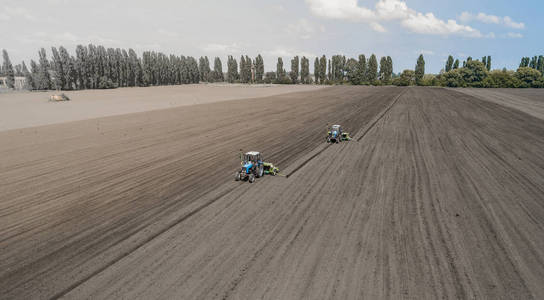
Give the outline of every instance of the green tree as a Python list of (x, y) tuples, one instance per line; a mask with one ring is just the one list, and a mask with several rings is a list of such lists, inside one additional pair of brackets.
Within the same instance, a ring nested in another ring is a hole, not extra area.
[(236, 61), (232, 56), (228, 56), (227, 67), (228, 68), (227, 73), (227, 79), (229, 83), (232, 83), (238, 80), (238, 65)]
[(520, 68), (523, 67), (529, 67), (530, 59), (529, 57), (523, 57), (521, 60), (521, 62), (519, 66)]
[(219, 57), (215, 57), (214, 62), (214, 70), (215, 80), (221, 82), (225, 81), (224, 80), (224, 75), (222, 69), (222, 63)]
[(283, 67), (283, 61), (281, 57), (278, 57), (276, 70), (276, 74), (277, 80), (282, 80), (284, 76), (285, 78), (285, 73), (286, 73), (284, 68)]
[(320, 79), (319, 75), (320, 71), (320, 64), (319, 59), (317, 56), (314, 61), (314, 75), (315, 83), (318, 84)]
[(68, 51), (63, 46), (59, 46), (59, 51), (60, 59), (63, 70), (63, 77), (64, 75), (63, 84), (63, 90), (71, 90), (74, 88), (76, 79), (77, 77), (77, 73), (75, 67), (75, 59), (69, 55)]
[(309, 68), (309, 59), (304, 56), (301, 59), (301, 83), (305, 84), (309, 84), (310, 82), (310, 78), (309, 73), (310, 75)]
[(370, 84), (374, 84), (376, 82), (378, 74), (378, 64), (376, 56), (373, 54), (372, 54), (368, 62), (367, 72), (366, 81), (370, 83)]
[(13, 89), (15, 86), (15, 79), (14, 70), (11, 62), (9, 58), (8, 52), (4, 49), (2, 51), (3, 57), (3, 61), (2, 70), (6, 77), (6, 84), (8, 87)]
[(405, 70), (401, 73), (400, 77), (396, 78), (395, 79), (393, 82), (394, 85), (401, 86), (409, 86), (414, 85), (415, 81), (415, 72), (412, 70)]
[(521, 81), (521, 83), (520, 87), (526, 88), (530, 87), (537, 88), (543, 87), (544, 82), (542, 78), (542, 73), (535, 69), (530, 67), (521, 67), (516, 71), (515, 76), (516, 78)]
[(324, 54), (320, 59), (319, 66), (320, 64), (319, 72), (319, 76), (320, 84), (324, 84), (324, 83), (326, 79), (327, 61), (326, 57)]
[(22, 63), (22, 71), (23, 75), (25, 78), (25, 88), (29, 90), (33, 90), (35, 89), (35, 85), (33, 76), (32, 75), (29, 71), (24, 61)]
[(37, 88), (40, 90), (50, 90), (51, 88), (51, 80), (49, 72), (50, 65), (46, 55), (46, 51), (43, 47), (39, 52), (39, 79), (37, 82)]
[(461, 75), (460, 69), (458, 68), (445, 73), (441, 76), (442, 85), (450, 87), (461, 87), (465, 86), (465, 84)]
[(204, 82), (209, 82), (210, 67), (208, 57), (206, 56), (204, 57), (200, 57), (199, 60), (199, 69), (200, 79)]
[(491, 62), (491, 56), (487, 56), (486, 65), (487, 70), (490, 71), (491, 69), (491, 65), (492, 67)]
[(255, 79), (257, 83), (261, 83), (263, 82), (264, 70), (264, 62), (262, 57), (260, 54), (256, 57), (255, 62)]
[(346, 65), (346, 75), (349, 82), (354, 85), (360, 84), (359, 78), (358, 61), (352, 58), (351, 58), (347, 60)]
[(513, 71), (501, 70), (495, 70), (490, 72), (488, 76), (485, 78), (482, 85), (487, 88), (517, 88), (521, 86), (521, 81), (514, 76), (515, 73)]
[(458, 59), (456, 59), (453, 65), (453, 69), (452, 67), (453, 70), (458, 69), (459, 69), (459, 67), (460, 63)]
[(380, 61), (380, 66), (379, 77), (383, 84), (388, 84), (391, 82), (392, 72), (392, 61), (391, 57), (382, 57)]
[(299, 73), (299, 58), (300, 57), (296, 56), (291, 60), (291, 69), (290, 74), (291, 80), (293, 84), (297, 84), (298, 83)]
[(538, 58), (537, 66), (537, 70), (541, 72), (543, 75), (544, 73), (544, 56), (540, 55)]
[(460, 74), (462, 78), (464, 83), (468, 86), (475, 87), (482, 87), (484, 79), (488, 76), (488, 72), (486, 66), (481, 62), (477, 60), (471, 60), (467, 62), (465, 68), (460, 69)]
[(425, 73), (425, 63), (423, 55), (421, 54), (418, 59), (417, 62), (415, 69), (415, 77), (416, 83), (417, 85), (421, 85), (421, 82)]
[(448, 72), (452, 70), (454, 62), (453, 56), (450, 55), (447, 60), (445, 67), (445, 71)]
[(358, 80), (358, 84), (364, 84), (367, 80), (366, 81), (367, 67), (367, 62), (366, 58), (364, 54), (360, 54), (362, 55), (359, 55), (358, 66), (358, 76), (357, 74)]

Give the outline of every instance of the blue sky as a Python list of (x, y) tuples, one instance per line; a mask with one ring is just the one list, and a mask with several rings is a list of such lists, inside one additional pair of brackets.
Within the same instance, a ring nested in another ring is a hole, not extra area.
[(7, 49), (14, 63), (35, 58), (40, 47), (45, 47), (50, 54), (50, 46), (64, 45), (72, 53), (77, 44), (95, 43), (110, 47), (134, 48), (138, 52), (145, 50), (156, 50), (173, 54), (220, 56), (225, 64), (227, 55), (231, 54), (238, 57), (242, 54), (253, 56), (263, 53), (266, 70), (274, 70), (277, 56), (283, 56), (285, 67), (289, 69), (288, 59), (295, 54), (308, 56), (342, 54), (355, 57), (361, 54), (389, 55), (393, 57), (395, 73), (414, 66), (418, 55), (424, 53), (428, 73), (438, 73), (449, 53), (462, 60), (469, 56), (476, 58), (491, 54), (494, 68), (516, 68), (521, 57), (544, 54), (543, 30), (544, 26), (544, 0), (510, 1), (485, 1), (361, 0), (237, 0), (214, 1), (210, 0), (156, 0), (152, 1), (104, 0), (89, 1), (77, 0), (0, 0), (0, 47)]

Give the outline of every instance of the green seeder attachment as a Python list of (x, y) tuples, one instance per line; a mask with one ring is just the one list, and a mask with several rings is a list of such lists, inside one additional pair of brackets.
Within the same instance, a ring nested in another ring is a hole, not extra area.
[(275, 167), (272, 163), (266, 162), (263, 163), (264, 169), (264, 173), (267, 174), (275, 176), (275, 175), (279, 174), (279, 168)]
[(352, 139), (349, 134), (350, 133), (344, 132), (343, 132), (341, 136), (343, 142), (344, 141), (350, 141)]

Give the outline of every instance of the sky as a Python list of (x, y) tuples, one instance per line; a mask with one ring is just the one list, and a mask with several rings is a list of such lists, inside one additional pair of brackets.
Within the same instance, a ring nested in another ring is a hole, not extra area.
[(39, 48), (44, 47), (50, 56), (52, 46), (64, 46), (74, 55), (76, 45), (93, 43), (115, 48), (133, 48), (139, 53), (145, 50), (161, 51), (167, 54), (220, 57), (226, 69), (226, 55), (233, 55), (238, 59), (241, 54), (252, 56), (263, 54), (266, 71), (275, 70), (277, 57), (283, 57), (285, 69), (289, 70), (291, 57), (296, 55), (309, 57), (312, 71), (314, 56), (341, 54), (355, 58), (360, 54), (392, 57), (396, 73), (406, 69), (413, 69), (419, 54), (424, 54), (427, 73), (439, 73), (450, 54), (462, 61), (468, 56), (479, 58), (485, 55), (492, 56), (493, 68), (516, 69), (522, 56), (544, 55), (544, 0), (457, 0), (453, 1), (397, 0), (177, 0), (130, 1), (126, 0), (0, 0), (0, 47), (7, 50), (13, 64), (36, 59)]

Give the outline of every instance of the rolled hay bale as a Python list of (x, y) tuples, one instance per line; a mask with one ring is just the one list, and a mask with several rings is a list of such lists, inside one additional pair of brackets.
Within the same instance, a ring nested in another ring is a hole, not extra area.
[(58, 95), (60, 94), (51, 95), (49, 101), (68, 101), (71, 99), (63, 93), (62, 94)]

